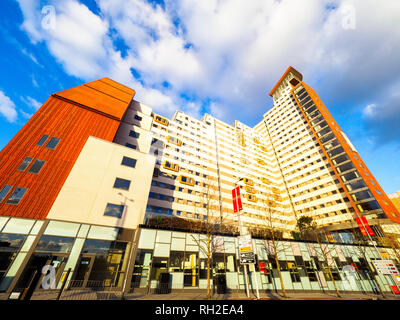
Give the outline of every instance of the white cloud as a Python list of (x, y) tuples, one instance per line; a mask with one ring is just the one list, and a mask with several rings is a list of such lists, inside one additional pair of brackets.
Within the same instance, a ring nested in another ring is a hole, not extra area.
[(371, 118), (372, 117), (376, 114), (377, 110), (377, 105), (375, 104), (368, 104), (363, 110), (363, 114), (366, 116)]
[(8, 122), (14, 123), (17, 119), (18, 116), (14, 102), (7, 96), (5, 94), (3, 91), (0, 91), (0, 114), (5, 117)]
[(28, 113), (22, 110), (19, 110), (19, 111), (24, 118), (28, 119), (32, 117), (33, 115), (32, 113)]
[[(304, 80), (312, 85), (322, 97), (326, 97), (327, 107), (347, 101), (359, 108), (374, 100), (379, 105), (387, 85), (400, 79), (400, 65), (397, 53), (400, 49), (400, 1), (388, 0), (378, 6), (374, 0), (353, 1), (327, 0), (255, 0), (248, 2), (240, 0), (179, 0), (175, 1), (165, 0), (165, 10), (159, 5), (150, 4), (143, 0), (96, 0), (101, 14), (96, 16), (84, 5), (73, 0), (53, 1), (57, 14), (57, 21), (55, 30), (42, 30), (40, 9), (36, 1), (18, 0), (24, 16), (22, 27), (34, 41), (45, 41), (50, 51), (63, 66), (68, 73), (85, 80), (109, 76), (135, 89), (139, 98), (159, 112), (169, 115), (177, 108), (200, 114), (200, 102), (188, 102), (181, 98), (181, 94), (188, 92), (201, 100), (219, 102), (210, 106), (211, 112), (228, 122), (240, 117), (243, 122), (259, 122), (272, 100), (266, 95), (290, 64), (304, 74)], [(349, 12), (346, 8), (354, 8), (355, 18), (354, 29), (345, 28), (343, 22)], [(128, 48), (123, 56), (112, 43), (117, 38), (121, 38)], [(135, 69), (141, 76), (139, 81), (132, 76), (130, 68)], [(169, 82), (168, 88), (163, 87), (164, 82)]]
[(366, 129), (371, 133), (371, 140), (375, 142), (375, 147), (387, 143), (392, 143), (399, 144), (400, 128), (399, 124), (400, 120), (400, 86), (398, 86), (396, 91), (389, 93), (384, 97), (383, 97), (379, 103), (372, 103), (367, 105), (362, 111)]
[(35, 86), (33, 87), (39, 88), (39, 86), (38, 82), (37, 82), (35, 77), (33, 73), (31, 76), (32, 84)]
[(31, 97), (27, 96), (28, 97), (20, 97), (21, 100), (27, 105), (36, 111), (37, 110), (42, 106), (42, 103), (41, 103), (35, 99)]

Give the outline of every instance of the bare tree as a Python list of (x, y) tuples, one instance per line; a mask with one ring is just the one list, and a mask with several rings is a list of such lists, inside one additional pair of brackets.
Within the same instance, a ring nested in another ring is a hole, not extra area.
[(287, 297), (286, 291), (284, 286), (279, 258), (280, 253), (286, 251), (288, 245), (278, 240), (282, 240), (283, 232), (277, 228), (274, 224), (273, 211), (270, 207), (275, 207), (276, 205), (275, 201), (271, 199), (261, 199), (263, 206), (264, 211), (263, 218), (263, 226), (257, 232), (262, 234), (263, 238), (268, 239), (264, 243), (264, 247), (268, 255), (268, 256), (272, 256), (275, 262), (280, 281), (282, 293), (283, 297)]
[(300, 235), (303, 240), (308, 240), (317, 242), (320, 250), (316, 251), (317, 257), (323, 259), (322, 271), (327, 272), (329, 276), (329, 279), (331, 279), (338, 297), (342, 297), (339, 291), (332, 272), (332, 268), (336, 268), (334, 259), (332, 257), (332, 252), (335, 248), (330, 248), (327, 239), (326, 233), (324, 229), (317, 226), (317, 223), (310, 217), (306, 217), (304, 216), (298, 219), (297, 225), (300, 231)]
[(382, 296), (385, 297), (385, 295), (376, 277), (376, 273), (369, 262), (366, 253), (366, 249), (370, 244), (369, 242), (363, 234), (358, 229), (358, 225), (354, 222), (356, 221), (352, 221), (351, 226), (353, 227), (350, 231), (352, 238), (353, 242), (357, 245), (360, 256), (363, 258), (366, 263), (375, 283), (377, 286)]
[(197, 206), (195, 211), (200, 215), (203, 216), (203, 220), (193, 220), (196, 226), (192, 226), (205, 235), (198, 238), (192, 237), (206, 258), (207, 284), (206, 295), (208, 299), (211, 298), (211, 281), (212, 277), (211, 273), (213, 257), (215, 253), (222, 251), (224, 244), (220, 235), (226, 233), (237, 233), (238, 231), (234, 221), (228, 214), (227, 210), (222, 210), (219, 200), (219, 193), (214, 180), (208, 178), (203, 182), (199, 205)]

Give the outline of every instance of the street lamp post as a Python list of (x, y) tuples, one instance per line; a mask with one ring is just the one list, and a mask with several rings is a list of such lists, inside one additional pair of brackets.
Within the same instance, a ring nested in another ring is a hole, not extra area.
[[(244, 264), (244, 274), (245, 278), (246, 292), (247, 297), (249, 297), (249, 283), (247, 270), (247, 266), (248, 265)], [(239, 232), (241, 236), (243, 235), (243, 231), (240, 216), (240, 212), (241, 212), (238, 208), (238, 218)], [(244, 178), (240, 178), (239, 180), (234, 183), (235, 189), (237, 186), (238, 182), (242, 181), (243, 179)]]

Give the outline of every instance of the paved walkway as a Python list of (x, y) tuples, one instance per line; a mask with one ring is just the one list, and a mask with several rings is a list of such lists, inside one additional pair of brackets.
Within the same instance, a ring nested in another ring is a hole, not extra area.
[[(342, 293), (340, 298), (333, 292), (287, 292), (286, 297), (282, 296), (281, 292), (260, 292), (260, 300), (342, 300), (400, 300), (400, 295), (395, 295), (391, 293), (385, 293), (385, 298), (380, 295), (369, 293)], [(124, 295), (125, 300), (207, 300), (205, 292), (193, 291), (185, 290), (183, 291), (177, 291), (167, 294), (149, 294), (136, 292)], [(67, 290), (62, 295), (61, 300), (121, 300), (121, 291), (115, 292), (106, 291), (100, 292), (84, 290)], [(250, 291), (250, 297), (247, 297), (244, 291), (235, 291), (225, 294), (216, 294), (212, 295), (210, 300), (257, 300), (255, 292)], [(43, 290), (34, 294), (31, 299), (34, 300), (56, 300), (58, 295), (58, 290), (52, 291)], [(9, 297), (4, 294), (0, 298), (0, 300), (5, 300)]]
[[(280, 293), (260, 293), (260, 300), (400, 300), (400, 295), (396, 296), (390, 293), (386, 294), (384, 298), (380, 295), (369, 293), (365, 294), (359, 293), (343, 293), (340, 298), (334, 293), (291, 293), (286, 293), (287, 297), (283, 297)], [(129, 294), (125, 296), (125, 300), (207, 300), (205, 293), (195, 293), (185, 292), (183, 293), (157, 294)], [(250, 297), (246, 297), (245, 292), (241, 293), (215, 294), (211, 297), (211, 300), (257, 300), (255, 293), (250, 293)]]

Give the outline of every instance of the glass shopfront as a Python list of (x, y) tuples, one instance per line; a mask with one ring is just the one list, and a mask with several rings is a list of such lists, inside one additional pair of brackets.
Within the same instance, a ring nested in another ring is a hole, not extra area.
[(14, 260), (18, 252), (25, 240), (26, 235), (16, 234), (10, 234), (2, 233), (0, 236), (0, 283), (4, 277), (9, 267)]
[(19, 278), (14, 290), (19, 291), (27, 290), (24, 294), (25, 299), (29, 298), (35, 290), (43, 288), (42, 280), (49, 272), (46, 274), (43, 273), (43, 267), (48, 266), (54, 267), (56, 283), (59, 281), (68, 260), (69, 253), (73, 245), (75, 239), (71, 237), (66, 237), (42, 235), (23, 271)]
[(124, 275), (126, 271), (127, 260), (126, 256), (127, 242), (91, 239), (87, 239), (84, 244), (82, 249), (71, 285), (75, 287), (105, 286), (106, 287), (122, 287), (123, 283)]
[[(118, 228), (50, 221), (46, 228), (42, 227), (44, 222), (7, 218), (5, 222), (0, 219), (0, 291), (23, 289), (27, 297), (36, 289), (42, 289), (43, 266), (50, 265), (54, 267), (57, 290), (63, 283), (59, 280), (65, 278), (67, 288), (112, 287), (123, 289), (127, 271), (131, 249), (131, 242), (124, 241)], [(139, 230), (139, 240), (130, 264), (133, 269), (131, 283), (126, 285), (135, 288), (141, 288), (150, 292), (159, 287), (162, 274), (169, 273), (171, 289), (207, 289), (207, 254), (201, 250), (202, 243), (207, 237), (197, 234), (144, 228)], [(278, 256), (284, 287), (289, 290), (333, 290), (333, 279), (339, 288), (343, 287), (344, 276), (342, 270), (344, 266), (353, 265), (356, 270), (357, 288), (351, 290), (361, 290), (372, 291), (377, 289), (376, 278), (383, 290), (390, 291), (391, 278), (384, 275), (373, 275), (369, 266), (371, 260), (378, 258), (374, 248), (345, 244), (331, 245), (330, 252), (333, 262), (330, 266), (331, 276), (318, 244), (289, 241), (281, 241), (277, 248), (282, 248)], [(228, 291), (243, 289), (245, 284), (244, 269), (237, 258), (238, 243), (236, 238), (227, 236), (218, 238), (218, 244), (210, 262), (210, 272), (211, 286), (216, 286), (215, 280), (225, 277)], [(280, 281), (275, 258), (270, 254), (268, 241), (259, 239), (252, 241), (256, 254), (256, 265), (248, 268), (251, 284), (257, 278), (260, 290), (280, 290)], [(388, 257), (398, 265), (399, 261), (391, 248), (379, 248), (385, 251)], [(68, 278), (63, 277), (70, 270)], [(44, 229), (43, 234), (38, 231)]]
[[(189, 289), (193, 288), (206, 289), (207, 285), (207, 256), (196, 243), (201, 243), (202, 236), (193, 234), (151, 229), (142, 229), (141, 232), (131, 286), (135, 288), (147, 288), (148, 292), (158, 287), (161, 273), (170, 273), (172, 289)], [(281, 273), (284, 285), (287, 290), (334, 290), (333, 279), (339, 288), (343, 287), (344, 278), (342, 268), (348, 264), (345, 258), (357, 256), (358, 248), (345, 244), (332, 247), (330, 251), (332, 257), (329, 271), (318, 244), (310, 243), (294, 243), (287, 241), (277, 245), (283, 248), (278, 255)], [(225, 276), (227, 289), (232, 290), (243, 289), (245, 285), (244, 270), (238, 259), (237, 250), (237, 240), (233, 237), (224, 237), (224, 241), (213, 254), (210, 263), (210, 272), (211, 286), (216, 286), (215, 280)], [(275, 257), (268, 253), (266, 240), (255, 240), (253, 246), (257, 248), (256, 264), (249, 266), (248, 270), (252, 285), (255, 279), (259, 279), (258, 285), (260, 290), (280, 290), (280, 280)], [(359, 288), (373, 288), (373, 285), (366, 283), (374, 281), (360, 258), (354, 265), (358, 266), (361, 275)], [(389, 286), (391, 280), (386, 277), (378, 277), (378, 281), (382, 287)], [(397, 259), (392, 255), (392, 259)]]

